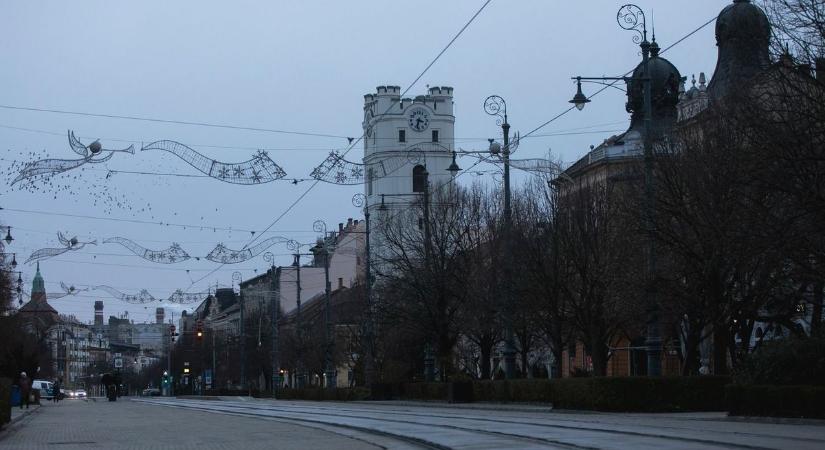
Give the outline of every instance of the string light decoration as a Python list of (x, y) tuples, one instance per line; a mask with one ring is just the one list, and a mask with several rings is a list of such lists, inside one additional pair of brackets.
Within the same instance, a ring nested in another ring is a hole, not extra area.
[(169, 248), (162, 250), (151, 250), (143, 247), (131, 240), (121, 237), (114, 237), (112, 238), (104, 239), (102, 243), (116, 243), (121, 245), (142, 258), (152, 262), (164, 264), (171, 264), (184, 261), (191, 259), (190, 255), (185, 251), (176, 243), (172, 243)]
[(79, 159), (43, 159), (31, 162), (25, 165), (17, 176), (11, 183), (11, 186), (21, 181), (30, 179), (40, 176), (47, 178), (54, 175), (75, 169), (89, 163), (96, 164), (103, 163), (111, 159), (116, 152), (134, 153), (134, 146), (130, 146), (124, 149), (104, 149), (98, 139), (87, 146), (80, 142), (74, 135), (73, 131), (69, 129), (68, 134), (69, 145), (74, 152), (82, 157)]
[(40, 249), (32, 253), (26, 261), (26, 264), (60, 255), (67, 252), (80, 250), (87, 245), (95, 245), (97, 244), (96, 240), (85, 242), (81, 242), (75, 237), (68, 239), (60, 232), (57, 233), (59, 242), (65, 247), (61, 248), (46, 248)]
[(325, 160), (311, 171), (310, 177), (317, 180), (338, 185), (356, 185), (365, 183), (367, 171), (371, 168), (373, 180), (388, 176), (408, 164), (416, 165), (422, 161), (427, 153), (450, 152), (447, 148), (436, 143), (419, 143), (405, 152), (406, 158), (390, 158), (372, 165), (369, 169), (363, 164), (346, 160), (338, 151), (331, 151)]
[(67, 285), (61, 281), (60, 285), (64, 292), (54, 293), (47, 293), (47, 299), (52, 300), (59, 299), (68, 296), (72, 296), (76, 295), (80, 292), (90, 290), (87, 288), (83, 289), (79, 289), (72, 285)]
[(530, 159), (511, 159), (509, 162), (512, 167), (528, 172), (537, 173), (541, 173), (553, 175), (559, 175), (563, 170), (559, 164), (548, 159), (536, 158)]
[[(135, 295), (124, 294), (116, 289), (106, 285), (93, 286), (93, 290), (101, 290), (106, 292), (116, 299), (127, 303), (136, 304), (142, 304), (156, 302), (162, 302), (165, 300), (159, 300), (153, 297), (146, 289), (142, 289)], [(180, 289), (173, 292), (165, 301), (170, 303), (185, 304), (197, 303), (205, 299), (211, 293), (187, 293)]]
[(290, 239), (275, 236), (262, 241), (256, 245), (238, 250), (229, 249), (221, 243), (216, 246), (205, 258), (210, 261), (217, 262), (223, 264), (234, 264), (246, 261), (255, 257), (272, 246), (278, 243), (289, 243)]
[(311, 178), (333, 184), (344, 185), (355, 185), (364, 183), (365, 175), (365, 165), (345, 160), (341, 154), (337, 151), (331, 151), (326, 159), (309, 174)]
[(254, 185), (268, 183), (283, 178), (286, 174), (284, 170), (271, 159), (266, 151), (260, 150), (249, 160), (239, 163), (227, 163), (208, 158), (190, 147), (175, 141), (161, 140), (143, 146), (141, 151), (154, 150), (162, 150), (177, 156), (200, 172), (210, 177), (227, 183), (247, 185)]

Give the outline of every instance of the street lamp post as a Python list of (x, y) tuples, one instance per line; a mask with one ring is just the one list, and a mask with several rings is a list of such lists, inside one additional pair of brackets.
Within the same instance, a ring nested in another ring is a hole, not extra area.
[(329, 389), (335, 389), (337, 382), (337, 371), (334, 365), (333, 356), (334, 343), (335, 339), (331, 315), (331, 285), (329, 277), (329, 267), (331, 240), (333, 239), (328, 235), (326, 223), (321, 220), (316, 220), (313, 225), (313, 231), (323, 234), (323, 238), (321, 250), (323, 257), (325, 280), (325, 306), (324, 310), (325, 324), (325, 368), (326, 387)]
[(14, 239), (11, 235), (11, 227), (9, 226), (7, 226), (7, 233), (4, 239), (7, 245), (10, 245), (11, 243)]
[(270, 263), (270, 291), (271, 299), (270, 303), (271, 329), (271, 351), (272, 391), (273, 395), (277, 395), (277, 391), (282, 382), (280, 374), (279, 347), (279, 323), (280, 293), (277, 285), (276, 276), (276, 269), (274, 263), (274, 255), (270, 252), (266, 252), (263, 256), (264, 260)]
[[(512, 292), (512, 276), (509, 263), (510, 241), (512, 222), (509, 157), (511, 152), (509, 138), (510, 126), (508, 122), (507, 109), (505, 100), (497, 95), (491, 95), (484, 101), (484, 109), (487, 114), (498, 117), (497, 122), (502, 128), (503, 138), (503, 147), (501, 151), (504, 174), (504, 221), (502, 263), (503, 278), (502, 289), (504, 301), (505, 339), (504, 355), (505, 371), (505, 378), (510, 379), (515, 378), (515, 347), (513, 325), (514, 303)], [(494, 144), (491, 140), (491, 152), (495, 151)]]
[(611, 81), (641, 81), (643, 85), (643, 101), (644, 107), (643, 128), (644, 182), (644, 218), (647, 240), (645, 301), (647, 317), (647, 334), (645, 343), (647, 355), (647, 376), (661, 376), (661, 360), (662, 342), (660, 334), (658, 319), (659, 308), (655, 283), (656, 263), (656, 254), (654, 232), (656, 224), (655, 219), (655, 204), (653, 172), (654, 156), (652, 141), (652, 87), (649, 65), (651, 43), (647, 41), (646, 21), (644, 13), (637, 5), (627, 4), (621, 7), (617, 14), (617, 22), (621, 28), (639, 34), (632, 39), (641, 46), (642, 54), (642, 78), (612, 77), (575, 77), (577, 84), (577, 92), (570, 102), (581, 111), (590, 100), (581, 91), (581, 81), (594, 81), (598, 82)]
[(302, 312), (302, 302), (301, 295), (302, 291), (301, 276), (301, 256), (312, 256), (312, 253), (301, 253), (301, 248), (312, 244), (302, 244), (294, 240), (287, 241), (287, 248), (296, 252), (293, 254), (294, 260), (292, 265), (296, 271), (296, 334), (298, 343), (297, 350), (297, 366), (295, 370), (295, 386), (300, 389), (305, 386), (305, 377), (303, 359), (303, 335)]
[(365, 341), (364, 350), (364, 377), (366, 387), (370, 388), (374, 382), (374, 333), (372, 293), (371, 254), (370, 227), (370, 207), (364, 195), (359, 193), (353, 196), (352, 202), (355, 207), (363, 207), (365, 222), (365, 298), (366, 322), (364, 328), (364, 335)]
[(233, 281), (238, 283), (239, 293), (240, 322), (239, 326), (240, 344), (240, 385), (242, 390), (245, 390), (246, 386), (246, 346), (244, 316), (244, 296), (240, 286), (242, 276), (240, 272), (237, 271), (232, 274)]

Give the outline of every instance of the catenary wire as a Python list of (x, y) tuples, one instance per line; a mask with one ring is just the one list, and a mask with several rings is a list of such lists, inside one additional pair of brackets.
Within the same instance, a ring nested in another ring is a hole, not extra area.
[[(426, 67), (401, 94), (401, 98), (418, 82), (476, 19), (491, 2), (493, 0), (486, 0), (475, 13), (462, 27)], [(310, 193), (309, 192), (320, 183), (320, 180), (316, 180), (264, 230), (268, 230), (276, 224)], [(349, 147), (342, 155), (342, 157), (346, 156), (357, 144), (363, 140), (364, 132), (358, 139), (351, 143)], [(191, 284), (189, 288), (202, 281), (211, 275), (207, 274)], [(259, 238), (254, 236), (245, 247), (249, 246)], [(387, 114), (392, 106), (378, 116), (380, 118)], [(215, 271), (224, 266), (220, 265)]]

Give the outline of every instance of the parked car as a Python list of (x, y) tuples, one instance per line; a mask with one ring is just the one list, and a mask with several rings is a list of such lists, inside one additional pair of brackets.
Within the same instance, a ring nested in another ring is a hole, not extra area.
[(160, 396), (161, 393), (159, 389), (155, 388), (147, 388), (142, 391), (142, 396)]
[(38, 389), (40, 392), (40, 399), (54, 399), (54, 386), (52, 382), (45, 380), (33, 380), (32, 385), (32, 389)]

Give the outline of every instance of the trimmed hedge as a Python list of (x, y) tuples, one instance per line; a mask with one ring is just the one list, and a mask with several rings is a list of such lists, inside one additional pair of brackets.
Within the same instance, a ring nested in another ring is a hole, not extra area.
[[(552, 404), (556, 408), (607, 411), (650, 412), (697, 411), (722, 411), (726, 410), (725, 397), (725, 387), (731, 380), (727, 377), (592, 377), (594, 378), (533, 379), (490, 381), (473, 381), (472, 401), (538, 403)], [(403, 398), (422, 400), (448, 400), (448, 383), (415, 383), (403, 385)]]
[(286, 400), (302, 400), (325, 401), (343, 401), (366, 400), (369, 396), (369, 391), (365, 388), (337, 388), (333, 390), (317, 387), (311, 387), (300, 389), (280, 389), (276, 395), (277, 399)]
[(12, 381), (7, 378), (0, 378), (0, 427), (11, 421), (11, 391)]
[(423, 382), (420, 383), (409, 383), (401, 384), (398, 389), (399, 394), (398, 397), (405, 400), (421, 400), (430, 401), (435, 400), (440, 401), (444, 401), (448, 400), (449, 392), (449, 383)]
[(817, 386), (780, 386), (758, 385), (740, 385), (734, 384), (726, 386), (726, 399), (730, 415), (739, 416), (763, 416), (825, 419), (825, 387)]

